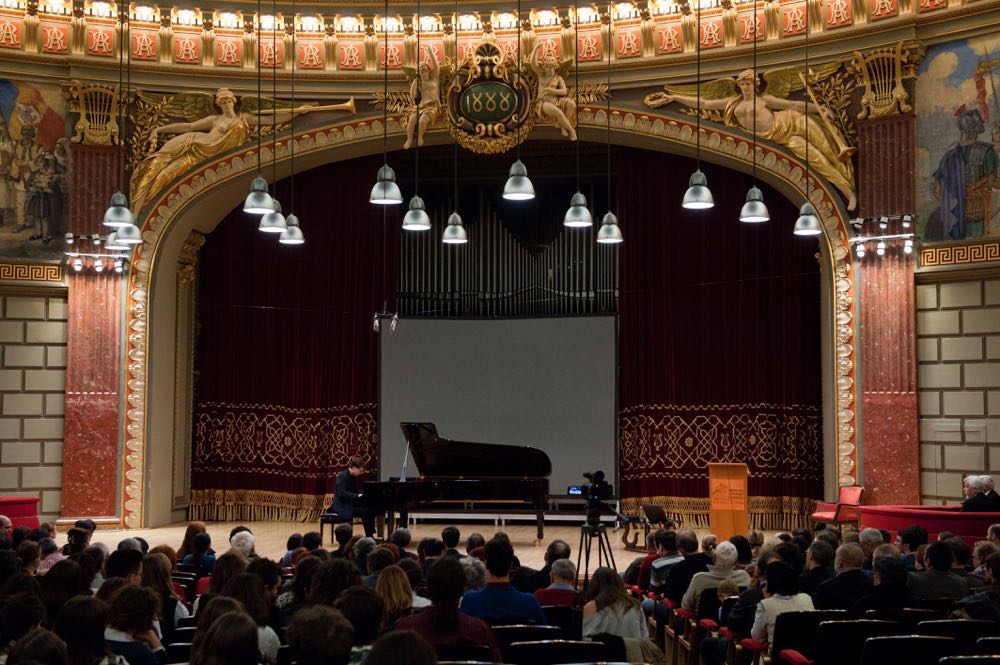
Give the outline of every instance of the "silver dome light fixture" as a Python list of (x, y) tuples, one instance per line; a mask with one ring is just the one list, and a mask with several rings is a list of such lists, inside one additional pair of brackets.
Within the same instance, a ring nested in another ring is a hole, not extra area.
[[(571, 198), (571, 203), (564, 217), (563, 224), (568, 227), (575, 228), (592, 226), (593, 222), (591, 214), (587, 206), (586, 197), (582, 194), (580, 184), (580, 158), (579, 135), (579, 49), (574, 47), (575, 83), (575, 96), (576, 110), (574, 116), (576, 170), (576, 179), (577, 191)], [(574, 44), (579, 44), (579, 13), (574, 9)]]
[(757, 12), (757, 0), (754, 0), (753, 7), (754, 26), (753, 43), (753, 74), (752, 89), (753, 121), (752, 129), (753, 137), (753, 157), (752, 185), (747, 194), (746, 201), (741, 210), (739, 218), (741, 222), (752, 223), (768, 222), (770, 218), (769, 213), (763, 199), (763, 194), (757, 186), (757, 157), (756, 153), (757, 145), (757, 108), (756, 104), (757, 90), (757, 32), (756, 28)]
[[(696, 169), (689, 178), (689, 186), (682, 199), (682, 207), (686, 209), (699, 210), (714, 208), (714, 200), (711, 191), (708, 187), (707, 178), (700, 168), (701, 100), (700, 90), (701, 86), (701, 29), (700, 12), (701, 4), (700, 0), (696, 0), (696, 132)], [(754, 29), (756, 35), (756, 14), (753, 15)]]
[[(510, 168), (508, 177), (502, 195), (504, 199), (516, 201), (530, 200), (535, 198), (535, 191), (532, 183), (527, 174), (527, 170), (520, 157), (520, 135), (521, 117), (516, 126), (516, 159)], [(522, 63), (521, 48), (521, 2), (518, 0), (516, 18), (517, 22), (516, 71), (518, 86), (520, 88)]]
[(247, 213), (257, 215), (263, 215), (273, 210), (273, 202), (268, 190), (268, 184), (262, 173), (261, 157), (262, 147), (261, 116), (262, 91), (261, 86), (261, 64), (259, 54), (259, 47), (261, 39), (261, 1), (257, 0), (256, 25), (258, 52), (256, 60), (257, 102), (256, 126), (257, 134), (257, 173), (251, 183), (250, 192), (245, 199), (243, 209)]
[(385, 0), (384, 6), (383, 31), (384, 35), (383, 86), (383, 165), (378, 171), (377, 180), (370, 193), (370, 202), (379, 205), (397, 205), (402, 203), (402, 195), (397, 183), (395, 173), (387, 162), (387, 132), (388, 110), (388, 57), (389, 53), (388, 42), (388, 0)]

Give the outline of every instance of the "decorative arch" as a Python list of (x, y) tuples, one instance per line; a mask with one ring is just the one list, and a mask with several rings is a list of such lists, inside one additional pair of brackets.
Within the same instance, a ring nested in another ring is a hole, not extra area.
[[(126, 320), (126, 406), (123, 425), (125, 440), (123, 460), (123, 521), (127, 528), (150, 526), (147, 508), (159, 482), (170, 482), (150, 474), (154, 446), (166, 446), (161, 429), (173, 430), (175, 405), (180, 396), (174, 394), (173, 356), (164, 340), (174, 340), (177, 259), (192, 229), (208, 233), (243, 197), (257, 166), (257, 146), (250, 143), (196, 167), (168, 190), (157, 195), (140, 215), (143, 243), (136, 248), (128, 284)], [(811, 199), (824, 226), (819, 255), (823, 273), (825, 342), (824, 363), (825, 460), (835, 468), (835, 486), (856, 484), (857, 472), (854, 293), (855, 279), (849, 242), (848, 219), (832, 186), (810, 173), (812, 184)], [(279, 177), (290, 175), (290, 143), (294, 141), (297, 172), (382, 151), (382, 119), (366, 120), (351, 119), (283, 135), (261, 148), (260, 160), (267, 164), (275, 157)], [(696, 127), (694, 118), (620, 108), (611, 110), (611, 140), (615, 144), (693, 156)], [(757, 142), (757, 176), (789, 198), (801, 198), (806, 188), (806, 168), (797, 158), (774, 144)], [(701, 152), (704, 160), (749, 172), (753, 158), (753, 138), (749, 134), (721, 126), (702, 124)], [(607, 118), (605, 107), (584, 106), (578, 111), (582, 139), (604, 140)], [(387, 132), (399, 138), (406, 132), (398, 117), (390, 117)], [(555, 138), (555, 129), (539, 127), (533, 133), (539, 138)], [(444, 131), (427, 135), (430, 142), (446, 142)]]

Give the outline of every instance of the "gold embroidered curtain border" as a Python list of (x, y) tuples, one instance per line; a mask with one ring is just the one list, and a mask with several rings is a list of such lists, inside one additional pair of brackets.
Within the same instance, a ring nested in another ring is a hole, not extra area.
[[(815, 508), (815, 500), (801, 497), (777, 496), (752, 496), (749, 500), (749, 524), (751, 529), (766, 530), (790, 530), (811, 524), (809, 518)], [(669, 518), (683, 521), (683, 528), (702, 529), (709, 529), (709, 498), (663, 496), (622, 498), (621, 509), (626, 514), (642, 514), (642, 504), (654, 504), (662, 507)]]
[(192, 491), (191, 502), (189, 506), (189, 520), (204, 521), (286, 521), (309, 522), (317, 521), (320, 515), (332, 502), (332, 494), (313, 495), (309, 494), (291, 494), (265, 490), (245, 489), (203, 489)]

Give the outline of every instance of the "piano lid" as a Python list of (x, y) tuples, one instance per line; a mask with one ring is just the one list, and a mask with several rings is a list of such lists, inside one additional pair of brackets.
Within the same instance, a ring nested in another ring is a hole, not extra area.
[(401, 422), (400, 426), (409, 446), (410, 453), (421, 476), (429, 477), (442, 476), (459, 476), (468, 478), (511, 477), (548, 477), (551, 473), (551, 461), (544, 451), (528, 446), (459, 441), (450, 440), (439, 436), (434, 423), (413, 423)]

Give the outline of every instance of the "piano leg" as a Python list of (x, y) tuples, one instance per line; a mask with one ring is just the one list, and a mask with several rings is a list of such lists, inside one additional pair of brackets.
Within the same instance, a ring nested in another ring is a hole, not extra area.
[(537, 539), (540, 543), (544, 538), (544, 510), (540, 509), (537, 513)]

